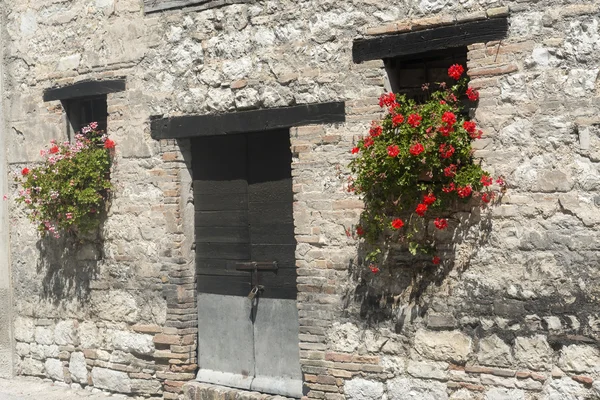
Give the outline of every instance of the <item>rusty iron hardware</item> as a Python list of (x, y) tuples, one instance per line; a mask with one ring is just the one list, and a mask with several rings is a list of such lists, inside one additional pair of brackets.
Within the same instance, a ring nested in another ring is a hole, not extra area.
[(264, 290), (264, 286), (262, 285), (257, 285), (259, 286), (254, 286), (248, 296), (249, 299), (252, 300)]
[(272, 262), (244, 262), (236, 263), (237, 267), (236, 269), (240, 271), (247, 271), (251, 273), (252, 284), (253, 288), (247, 297), (252, 300), (264, 290), (264, 286), (259, 284), (259, 271), (268, 271), (277, 272), (278, 268), (278, 265), (276, 261)]
[(236, 263), (237, 266), (236, 270), (243, 271), (248, 271), (252, 272), (259, 271), (278, 271), (278, 265), (276, 261), (272, 262), (242, 262)]

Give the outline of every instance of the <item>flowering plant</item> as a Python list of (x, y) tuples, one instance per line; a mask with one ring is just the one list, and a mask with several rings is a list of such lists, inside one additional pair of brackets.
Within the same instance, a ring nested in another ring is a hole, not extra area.
[(72, 231), (76, 229), (84, 234), (98, 227), (100, 212), (107, 199), (111, 188), (110, 177), (110, 169), (115, 143), (102, 132), (97, 130), (99, 124), (91, 123), (76, 134), (74, 143), (67, 142), (61, 143), (52, 140), (49, 147), (39, 152), (45, 159), (41, 166), (29, 168), (25, 167), (15, 179), (21, 186), (16, 201), (24, 204), (30, 211), (29, 218), (38, 225), (38, 229), (43, 235), (50, 234), (57, 238), (62, 230)]
[(455, 84), (440, 83), (438, 89), (430, 94), (426, 102), (419, 104), (401, 95), (388, 93), (381, 96), (379, 105), (387, 111), (382, 122), (373, 122), (368, 135), (360, 140), (350, 152), (356, 155), (349, 165), (354, 176), (350, 178), (349, 190), (363, 196), (365, 208), (361, 216), (361, 223), (356, 230), (357, 235), (365, 238), (369, 244), (376, 245), (384, 238), (384, 246), (377, 246), (367, 257), (372, 271), (378, 271), (377, 262), (381, 255), (382, 248), (394, 242), (407, 245), (410, 252), (415, 255), (419, 252), (434, 255), (431, 261), (438, 265), (442, 260), (435, 254), (434, 235), (417, 233), (422, 229), (427, 233), (428, 219), (434, 219), (432, 230), (446, 230), (450, 224), (444, 213), (458, 201), (467, 201), (477, 197), (483, 206), (492, 201), (504, 186), (503, 178), (493, 179), (473, 158), (472, 141), (482, 138), (483, 132), (463, 114), (463, 101), (478, 101), (479, 93), (468, 85), (463, 66), (456, 64), (449, 67), (448, 74)]

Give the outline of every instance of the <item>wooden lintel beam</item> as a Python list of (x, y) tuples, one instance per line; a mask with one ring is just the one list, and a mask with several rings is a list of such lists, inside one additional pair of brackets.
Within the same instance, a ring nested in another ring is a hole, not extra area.
[(328, 103), (309, 104), (287, 107), (253, 110), (219, 114), (197, 115), (157, 119), (153, 120), (151, 124), (151, 134), (154, 139), (175, 139), (217, 135), (253, 132), (313, 124), (321, 124), (341, 122), (345, 122), (345, 102), (332, 102)]
[(475, 43), (483, 43), (496, 40), (500, 40), (506, 37), (508, 30), (508, 19), (503, 17), (469, 22), (417, 31), (383, 36), (372, 38), (355, 40), (352, 48), (353, 59), (355, 63), (378, 59), (383, 59), (416, 54), (448, 48), (462, 47)]
[(64, 100), (76, 98), (89, 97), (124, 91), (126, 88), (126, 79), (115, 79), (113, 80), (91, 80), (79, 82), (71, 85), (54, 88), (49, 88), (44, 91), (43, 98), (44, 101)]

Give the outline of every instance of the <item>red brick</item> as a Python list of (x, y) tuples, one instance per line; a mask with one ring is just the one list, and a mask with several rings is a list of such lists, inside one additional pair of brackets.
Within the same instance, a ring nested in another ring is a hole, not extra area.
[(594, 381), (594, 379), (590, 377), (586, 376), (585, 376), (578, 375), (570, 377), (574, 380), (585, 385), (592, 385)]

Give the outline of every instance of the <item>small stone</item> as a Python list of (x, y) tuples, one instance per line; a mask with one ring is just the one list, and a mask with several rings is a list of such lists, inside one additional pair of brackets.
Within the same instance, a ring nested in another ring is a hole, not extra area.
[(572, 372), (583, 372), (588, 373), (600, 371), (600, 351), (594, 347), (583, 345), (570, 345), (562, 348), (559, 360), (558, 365), (562, 370)]
[(53, 380), (64, 381), (65, 377), (64, 374), (64, 370), (62, 361), (55, 359), (47, 359), (44, 364), (46, 370), (46, 374)]
[(448, 364), (439, 362), (438, 363), (428, 362), (422, 362), (409, 360), (408, 365), (407, 372), (412, 376), (417, 378), (432, 379), (445, 380), (449, 377), (447, 375)]
[(416, 331), (414, 346), (415, 350), (420, 354), (430, 359), (440, 361), (459, 362), (465, 362), (471, 351), (471, 339), (467, 336), (460, 332), (456, 331), (446, 332), (448, 331), (437, 332), (422, 330)]
[(478, 362), (483, 365), (496, 366), (509, 366), (514, 362), (510, 347), (501, 339), (496, 335), (492, 335), (492, 336), (482, 339), (479, 344), (479, 350), (477, 357)]
[(525, 400), (525, 393), (521, 390), (515, 389), (511, 389), (494, 388), (489, 390), (485, 393), (485, 400)]
[(384, 389), (384, 385), (380, 382), (370, 381), (358, 378), (356, 378), (346, 382), (344, 386), (344, 392), (348, 400), (379, 400), (383, 397)]
[(77, 339), (76, 326), (74, 321), (61, 321), (56, 324), (54, 331), (54, 336), (56, 344), (60, 345), (64, 345), (77, 344)]
[(594, 379), (590, 377), (581, 375), (574, 375), (576, 376), (572, 376), (571, 378), (576, 381), (586, 385), (592, 385), (594, 381)]
[(87, 384), (88, 373), (85, 356), (82, 352), (75, 352), (71, 354), (69, 362), (69, 369), (72, 379), (76, 382)]
[(131, 380), (126, 372), (116, 371), (104, 368), (94, 367), (91, 372), (91, 376), (94, 386), (101, 389), (104, 389), (122, 393), (131, 393), (132, 389)]
[(527, 338), (528, 337), (517, 337), (515, 340), (514, 350), (515, 360), (521, 364), (533, 369), (543, 369), (550, 363), (553, 352), (544, 336), (538, 335)]
[(391, 400), (447, 400), (448, 396), (446, 390), (446, 384), (444, 383), (433, 381), (426, 381), (415, 379), (398, 378), (387, 381), (388, 399)]
[(505, 6), (504, 7), (500, 7), (492, 8), (487, 10), (487, 14), (488, 18), (494, 18), (498, 17), (507, 16), (509, 15), (509, 7)]

